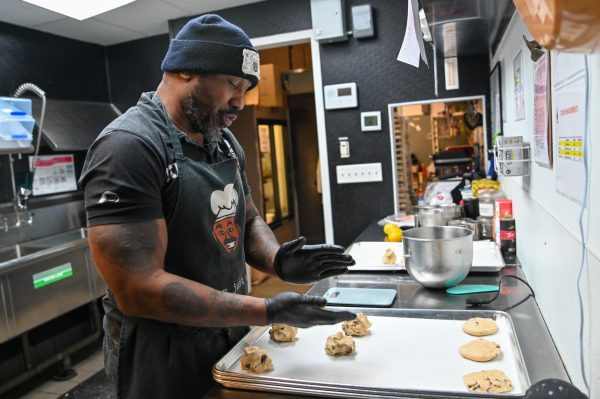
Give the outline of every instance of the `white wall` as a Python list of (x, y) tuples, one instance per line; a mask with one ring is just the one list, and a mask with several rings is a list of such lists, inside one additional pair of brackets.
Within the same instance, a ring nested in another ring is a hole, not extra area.
[[(533, 162), (531, 166), (531, 175), (527, 178), (517, 177), (501, 178), (502, 188), (512, 200), (517, 226), (517, 248), (524, 272), (535, 291), (537, 300), (549, 329), (573, 383), (584, 391), (579, 356), (579, 305), (576, 282), (581, 260), (581, 244), (578, 221), (581, 206), (555, 192), (555, 170), (541, 166)], [(600, 398), (600, 181), (600, 54), (589, 55), (590, 103), (590, 138), (588, 142), (590, 173), (588, 199), (588, 207), (585, 211), (584, 225), (587, 239), (587, 262), (584, 268), (581, 286), (584, 306), (584, 350), (588, 382), (591, 386), (591, 398)], [(532, 143), (533, 123), (533, 64), (529, 57), (529, 52), (522, 38), (523, 33), (531, 40), (532, 36), (527, 30), (517, 12), (513, 17), (498, 50), (491, 61), (490, 69), (500, 60), (502, 69), (503, 105), (506, 109), (506, 120), (503, 125), (504, 134), (508, 136), (524, 136), (525, 141)], [(519, 51), (523, 52), (523, 72), (526, 119), (515, 122), (513, 74), (513, 60)], [(553, 155), (556, 160), (556, 144)]]

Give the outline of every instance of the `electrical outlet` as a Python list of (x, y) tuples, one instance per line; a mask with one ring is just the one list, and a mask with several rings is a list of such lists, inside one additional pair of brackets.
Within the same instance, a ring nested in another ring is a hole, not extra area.
[(364, 164), (337, 165), (336, 169), (337, 175), (337, 183), (340, 184), (361, 183), (366, 182), (375, 182), (382, 181), (382, 170), (381, 163), (368, 163)]

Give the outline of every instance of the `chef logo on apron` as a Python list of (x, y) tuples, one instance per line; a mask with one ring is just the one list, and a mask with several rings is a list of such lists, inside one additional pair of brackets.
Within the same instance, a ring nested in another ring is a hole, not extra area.
[(238, 204), (238, 194), (234, 188), (234, 184), (229, 184), (224, 187), (224, 190), (216, 190), (212, 192), (210, 201), (212, 210), (216, 218), (213, 227), (213, 235), (228, 253), (233, 253), (237, 248), (240, 237), (240, 228), (235, 222), (235, 216)]

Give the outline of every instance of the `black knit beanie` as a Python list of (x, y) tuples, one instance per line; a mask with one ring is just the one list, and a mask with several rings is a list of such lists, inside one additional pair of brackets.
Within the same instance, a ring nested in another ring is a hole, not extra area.
[(252, 89), (257, 85), (260, 77), (260, 67), (259, 54), (254, 48), (245, 32), (235, 25), (214, 14), (206, 14), (191, 20), (185, 25), (171, 42), (161, 67), (162, 71), (176, 72), (207, 73), (222, 74), (241, 77), (250, 80)]

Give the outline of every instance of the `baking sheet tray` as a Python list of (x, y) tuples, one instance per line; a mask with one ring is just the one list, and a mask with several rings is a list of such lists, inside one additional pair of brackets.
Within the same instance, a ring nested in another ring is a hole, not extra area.
[(471, 268), (471, 272), (496, 272), (503, 268), (505, 264), (499, 248), (496, 241), (482, 240), (473, 242), (473, 264)]
[[(402, 243), (392, 242), (366, 241), (362, 241), (351, 244), (348, 248), (346, 252), (352, 255), (356, 262), (354, 266), (350, 267), (349, 271), (394, 271), (405, 270)], [(505, 264), (498, 246), (494, 241), (484, 240), (482, 241), (474, 241), (473, 246), (473, 264), (471, 268), (471, 272), (496, 272), (503, 268)], [(397, 263), (393, 265), (387, 265), (383, 264), (383, 256), (387, 248), (393, 249), (396, 255)]]
[[(348, 248), (346, 252), (353, 256), (356, 264), (348, 269), (351, 271), (392, 271), (405, 270), (403, 251), (403, 244), (400, 242), (363, 241), (351, 244)], [(397, 263), (392, 265), (383, 264), (383, 257), (387, 248), (394, 250), (396, 255)]]
[[(214, 366), (213, 375), (216, 381), (228, 387), (277, 392), (293, 392), (317, 396), (372, 398), (386, 397), (455, 398), (459, 395), (463, 397), (485, 397), (493, 398), (522, 397), (530, 385), (529, 379), (510, 317), (507, 313), (495, 311), (454, 311), (350, 308), (367, 314), (373, 325), (368, 336), (355, 338), (357, 353), (346, 357), (332, 357), (325, 354), (324, 348), (327, 337), (341, 330), (341, 324), (300, 329), (296, 342), (279, 344), (269, 340), (268, 327), (255, 328)], [(499, 327), (498, 332), (485, 338), (500, 344), (503, 353), (499, 358), (489, 362), (479, 363), (462, 358), (458, 352), (460, 346), (476, 338), (464, 333), (461, 327), (466, 318), (477, 317), (494, 317)], [(504, 394), (469, 393), (461, 378), (468, 373), (487, 369), (501, 369), (513, 381), (514, 390)], [(244, 347), (255, 344), (267, 350), (273, 360), (274, 370), (264, 374), (255, 374), (241, 369), (239, 361)]]

